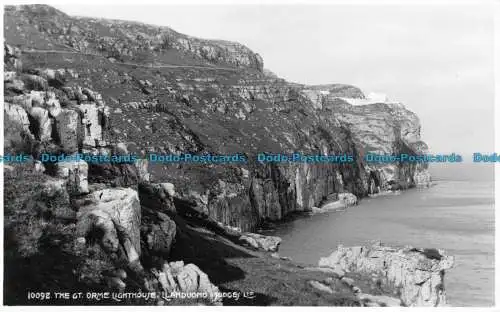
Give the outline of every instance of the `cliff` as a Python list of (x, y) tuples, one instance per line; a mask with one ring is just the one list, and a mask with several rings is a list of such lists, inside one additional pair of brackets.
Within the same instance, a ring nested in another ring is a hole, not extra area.
[(230, 66), (253, 69), (263, 71), (263, 62), (260, 56), (241, 44), (218, 40), (205, 40), (181, 34), (169, 28), (125, 21), (75, 17), (70, 17), (64, 13), (46, 5), (33, 5), (30, 6), (6, 7), (6, 41), (15, 44), (22, 44), (25, 48), (45, 50), (57, 50), (102, 56), (112, 61), (135, 62), (151, 65), (164, 62), (175, 64), (208, 65)]
[[(186, 285), (167, 283), (164, 278), (178, 274), (203, 277), (203, 285), (192, 286), (216, 292), (197, 269), (188, 265), (164, 262), (190, 258), (175, 250), (179, 240), (189, 241), (186, 230), (178, 230), (183, 218), (200, 221), (213, 232), (229, 235), (228, 229), (251, 232), (265, 221), (277, 221), (294, 212), (310, 211), (338, 194), (351, 193), (359, 197), (385, 190), (411, 187), (429, 181), (425, 166), (409, 164), (379, 165), (366, 164), (360, 156), (351, 164), (264, 164), (254, 161), (243, 164), (171, 164), (149, 163), (145, 160), (150, 153), (244, 154), (251, 160), (259, 153), (350, 154), (358, 156), (364, 152), (407, 153), (416, 154), (425, 152), (426, 146), (420, 139), (419, 118), (401, 105), (378, 104), (362, 106), (352, 106), (340, 98), (364, 98), (362, 91), (353, 86), (341, 84), (310, 86), (287, 82), (263, 70), (263, 62), (259, 55), (237, 43), (198, 39), (178, 33), (168, 28), (123, 21), (113, 21), (69, 16), (48, 6), (32, 5), (5, 8), (5, 152), (29, 154), (32, 158), (30, 170), (44, 174), (48, 180), (43, 192), (62, 194), (74, 211), (75, 239), (87, 248), (98, 245), (130, 271), (128, 277), (118, 278), (115, 272), (112, 278), (115, 287), (123, 288), (127, 279), (140, 280), (146, 289), (186, 289)], [(81, 161), (43, 165), (35, 160), (43, 153), (64, 153), (70, 155), (79, 152), (94, 154), (136, 154), (142, 159), (136, 163), (99, 164)], [(93, 233), (96, 227), (102, 235), (96, 240)], [(247, 242), (255, 238), (247, 235)]]
[[(54, 88), (64, 80), (64, 88), (88, 88), (99, 93), (109, 112), (109, 140), (124, 143), (129, 151), (141, 153), (141, 158), (152, 152), (171, 153), (189, 152), (198, 153), (244, 153), (250, 156), (260, 152), (346, 153), (358, 155), (360, 151), (395, 152), (403, 151), (418, 152), (415, 147), (419, 142), (419, 122), (417, 117), (403, 107), (392, 105), (371, 105), (355, 107), (341, 101), (339, 97), (365, 98), (357, 87), (339, 84), (311, 86), (290, 83), (278, 78), (271, 78), (261, 72), (262, 62), (255, 53), (236, 44), (196, 39), (176, 33), (168, 28), (133, 23), (69, 17), (63, 13), (45, 6), (23, 6), (6, 9), (6, 41), (24, 52), (20, 56), (28, 74), (48, 70), (58, 74), (49, 87)], [(415, 177), (424, 169), (409, 165), (367, 166), (361, 160), (350, 166), (334, 164), (320, 168), (307, 165), (264, 165), (251, 163), (246, 166), (229, 166), (212, 170), (205, 166), (167, 166), (151, 165), (150, 171), (154, 180), (171, 182), (185, 195), (208, 200), (198, 200), (200, 210), (226, 224), (247, 230), (252, 229), (264, 220), (279, 220), (289, 212), (310, 210), (321, 203), (329, 194), (347, 191), (361, 197), (385, 188), (409, 187), (415, 185)], [(216, 60), (196, 50), (192, 46), (200, 46), (204, 49), (223, 49)], [(176, 44), (162, 45), (152, 39), (153, 34), (158, 37), (174, 34)], [(66, 92), (58, 92), (61, 101), (83, 103)], [(107, 55), (110, 41), (120, 58)], [(179, 45), (184, 40), (189, 40), (189, 45)], [(243, 170), (251, 172), (247, 177), (242, 174)], [(176, 60), (167, 57), (176, 54)]]

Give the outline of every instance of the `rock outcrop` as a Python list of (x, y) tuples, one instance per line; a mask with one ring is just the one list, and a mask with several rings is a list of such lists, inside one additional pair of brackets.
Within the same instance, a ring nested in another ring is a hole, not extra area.
[(79, 207), (78, 214), (80, 233), (84, 237), (95, 232), (94, 226), (102, 233), (101, 242), (109, 252), (117, 252), (121, 245), (124, 249), (130, 263), (138, 261), (141, 250), (140, 237), (141, 214), (139, 198), (136, 191), (129, 188), (116, 188), (114, 189), (106, 189), (94, 192), (88, 195), (83, 201), (82, 206)]
[[(14, 88), (6, 82), (6, 101), (12, 103), (6, 106), (6, 112), (9, 118), (20, 124), (38, 140), (42, 142), (49, 142), (59, 145), (62, 151), (68, 153), (85, 152), (96, 153), (99, 149), (107, 146), (104, 136), (103, 129), (106, 125), (108, 112), (99, 94), (88, 89), (83, 89), (94, 96), (84, 98), (85, 102), (80, 101), (76, 92), (68, 92), (63, 82), (55, 87), (42, 87), (43, 91), (37, 91), (37, 83), (31, 82), (30, 84), (26, 84), (21, 88)], [(37, 75), (23, 73), (19, 74), (13, 73), (9, 79), (15, 79), (36, 81), (45, 79)], [(60, 101), (66, 101), (67, 108), (62, 108)], [(24, 113), (20, 113), (22, 107), (29, 120), (25, 118)], [(9, 95), (15, 91), (17, 95)]]
[(273, 252), (278, 251), (279, 245), (281, 242), (281, 238), (273, 236), (267, 236), (255, 233), (242, 233), (239, 239), (245, 243), (256, 249), (261, 249), (265, 251), (269, 251)]
[(319, 266), (350, 272), (355, 272), (378, 276), (383, 284), (399, 290), (401, 302), (407, 306), (442, 306), (447, 304), (444, 282), (445, 271), (453, 267), (454, 263), (454, 258), (445, 254), (443, 250), (429, 249), (419, 249), (411, 247), (399, 248), (388, 247), (378, 244), (366, 247), (361, 246), (346, 248), (341, 246), (329, 256), (320, 259)]
[[(178, 33), (170, 28), (124, 21), (89, 18), (73, 18), (55, 9), (45, 5), (31, 5), (33, 6), (6, 7), (8, 21), (7, 26), (37, 22), (38, 29), (46, 34), (45, 40), (35, 41), (24, 32), (17, 33), (24, 40), (28, 40), (32, 48), (49, 49), (53, 47), (49, 42), (57, 42), (59, 46), (66, 46), (81, 53), (105, 56), (112, 61), (134, 61), (147, 62), (153, 64), (159, 62), (164, 56), (172, 58), (177, 62), (182, 61), (182, 56), (188, 57), (186, 61), (191, 61), (193, 65), (213, 64), (246, 68), (263, 71), (263, 61), (259, 54), (255, 53), (240, 43), (218, 40), (205, 40)], [(111, 29), (117, 31), (103, 32), (104, 29)], [(52, 17), (49, 19), (43, 19), (48, 15)]]
[(355, 205), (359, 202), (357, 198), (354, 194), (348, 193), (334, 193), (327, 197), (326, 202), (320, 208), (316, 207), (313, 207), (312, 210), (313, 213), (320, 213), (344, 209), (351, 206)]
[(182, 293), (190, 297), (194, 295), (199, 296), (199, 301), (215, 305), (221, 305), (222, 302), (218, 287), (217, 287), (211, 283), (207, 275), (203, 272), (195, 265), (190, 263), (190, 264), (185, 265), (183, 261), (179, 261), (175, 262), (165, 262), (161, 270), (153, 270), (153, 273), (161, 286), (161, 289), (166, 296), (165, 300), (171, 300)]

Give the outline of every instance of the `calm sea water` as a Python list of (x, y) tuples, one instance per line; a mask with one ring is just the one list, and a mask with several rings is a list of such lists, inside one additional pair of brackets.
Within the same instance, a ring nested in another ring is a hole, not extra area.
[(399, 195), (382, 196), (362, 200), (358, 206), (351, 207), (344, 211), (313, 215), (279, 225), (273, 234), (282, 237), (283, 241), (280, 247), (280, 255), (289, 257), (298, 262), (316, 265), (320, 257), (329, 255), (339, 243), (346, 246), (366, 244), (378, 239), (389, 245), (443, 248), (456, 259), (455, 267), (448, 271), (445, 279), (448, 299), (452, 306), (492, 306), (494, 302), (494, 190), (493, 167), (480, 165), (455, 165), (455, 167), (440, 167), (430, 168), (437, 185), (427, 189), (415, 189), (404, 192)]

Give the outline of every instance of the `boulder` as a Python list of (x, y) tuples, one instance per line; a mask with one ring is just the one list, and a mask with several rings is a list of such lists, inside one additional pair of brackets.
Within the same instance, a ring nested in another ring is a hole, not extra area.
[(245, 243), (256, 249), (261, 249), (265, 251), (270, 251), (274, 252), (278, 251), (279, 245), (281, 242), (281, 238), (274, 236), (267, 236), (259, 234), (246, 232), (248, 233), (243, 233), (240, 237), (240, 241)]
[(129, 188), (115, 188), (96, 191), (88, 195), (83, 199), (83, 203), (78, 212), (78, 225), (81, 236), (86, 236), (92, 229), (92, 225), (96, 226), (104, 233), (102, 242), (107, 244), (110, 250), (115, 251), (116, 237), (124, 249), (130, 263), (138, 262), (140, 251), (140, 235), (141, 213), (139, 199), (136, 191)]
[(337, 199), (337, 200), (332, 201), (328, 202), (320, 207), (321, 208), (313, 207), (311, 208), (312, 213), (320, 213), (344, 209), (350, 206), (357, 204), (357, 198), (354, 194), (350, 193), (340, 193), (336, 194), (332, 194), (328, 197), (333, 197)]
[(153, 273), (156, 277), (161, 287), (163, 292), (170, 293), (174, 292), (206, 294), (207, 299), (203, 299), (204, 303), (208, 303), (218, 305), (222, 304), (221, 298), (218, 287), (212, 284), (208, 276), (195, 265), (193, 263), (185, 265), (183, 261), (178, 261), (176, 262), (164, 263), (163, 268), (160, 270), (153, 269)]
[(84, 161), (73, 161), (71, 162), (60, 162), (56, 163), (57, 177), (65, 179), (67, 182), (67, 186), (68, 192), (72, 195), (78, 195), (85, 194), (89, 192), (88, 183), (88, 164)]

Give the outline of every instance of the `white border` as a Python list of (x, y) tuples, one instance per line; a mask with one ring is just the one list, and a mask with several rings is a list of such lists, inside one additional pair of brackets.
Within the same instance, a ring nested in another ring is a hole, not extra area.
[[(494, 79), (495, 92), (494, 97), (495, 101), (494, 114), (494, 124), (495, 134), (494, 138), (496, 151), (500, 150), (500, 83), (500, 37), (499, 39), (500, 31), (500, 1), (495, 1), (493, 5), (494, 7), (494, 28), (495, 26), (494, 35), (494, 67), (495, 72)], [(500, 176), (500, 164), (496, 163), (495, 166), (495, 248), (494, 252), (495, 264), (495, 306), (498, 307), (500, 300), (500, 283), (499, 258), (497, 254), (500, 244), (500, 232), (498, 231), (498, 227), (500, 218), (497, 209), (496, 211), (498, 201), (500, 197), (500, 183), (498, 183)]]

